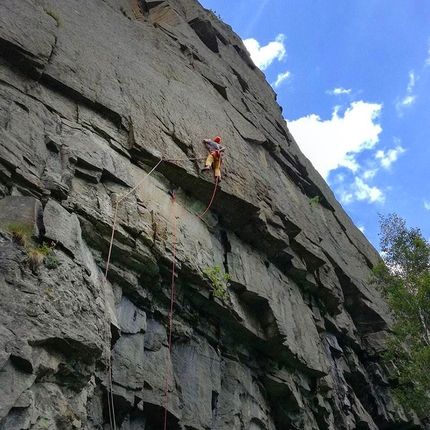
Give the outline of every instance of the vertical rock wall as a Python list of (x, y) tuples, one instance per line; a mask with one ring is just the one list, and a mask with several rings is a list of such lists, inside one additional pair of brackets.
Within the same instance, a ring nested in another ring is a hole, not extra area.
[[(1, 0), (0, 11), (0, 429), (163, 429), (168, 386), (167, 428), (172, 430), (235, 429), (267, 430), (302, 429), (420, 429), (422, 425), (411, 411), (403, 411), (390, 396), (389, 383), (379, 358), (390, 321), (386, 305), (370, 282), (371, 268), (379, 256), (341, 208), (330, 189), (299, 150), (282, 117), (275, 94), (251, 60), (241, 40), (227, 26), (193, 0), (19, 0)], [(215, 189), (211, 175), (199, 173), (205, 152), (200, 139), (220, 134), (228, 149), (223, 164), (223, 180), (206, 215), (201, 218)], [(205, 269), (218, 267), (232, 278), (225, 299), (217, 297)], [(171, 339), (169, 343), (169, 316), (173, 262), (175, 290)]]

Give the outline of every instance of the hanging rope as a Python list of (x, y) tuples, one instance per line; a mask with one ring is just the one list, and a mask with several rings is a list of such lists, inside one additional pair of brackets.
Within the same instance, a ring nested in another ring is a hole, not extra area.
[(175, 290), (175, 276), (176, 254), (177, 232), (176, 209), (176, 199), (175, 195), (172, 196), (173, 202), (173, 212), (174, 224), (173, 237), (172, 266), (171, 289), (170, 307), (169, 316), (169, 326), (168, 349), (168, 353), (166, 367), (166, 377), (165, 400), (164, 427), (164, 430), (166, 430), (167, 425), (168, 403), (169, 383), (169, 379), (171, 360), (171, 341), (172, 337), (173, 315), (174, 296)]
[[(105, 311), (105, 345), (107, 346), (106, 351), (106, 359), (105, 363), (107, 370), (107, 397), (108, 409), (110, 428), (113, 430), (117, 429), (116, 424), (114, 402), (112, 376), (111, 349), (111, 340), (109, 322), (108, 305), (106, 289), (106, 285), (105, 284), (103, 291), (104, 291)], [(118, 213), (119, 204), (133, 192), (134, 192), (141, 183), (152, 174), (164, 159), (160, 159), (153, 169), (127, 193), (123, 197), (116, 201), (112, 227), (112, 231), (110, 241), (103, 283), (106, 284), (112, 251)]]
[[(175, 275), (177, 235), (176, 208), (175, 210), (176, 198), (173, 194), (174, 237), (173, 244), (172, 273), (170, 307), (169, 316), (169, 334), (168, 351), (166, 375), (166, 392), (164, 424), (164, 430), (166, 430), (167, 423), (168, 403), (168, 382), (170, 370), (170, 360), (173, 316), (173, 312), (175, 285), (174, 279)], [(112, 376), (111, 349), (111, 340), (109, 322), (109, 317), (107, 309), (107, 295), (105, 286), (104, 290), (105, 308), (105, 323), (106, 327), (105, 332), (106, 337), (105, 342), (107, 346), (106, 353), (107, 383), (107, 394), (109, 419), (111, 429), (116, 430), (116, 428)], [(196, 158), (178, 159), (165, 159), (161, 158), (148, 174), (141, 179), (135, 186), (122, 197), (116, 201), (112, 227), (112, 231), (109, 246), (103, 283), (106, 283), (109, 269), (117, 220), (118, 216), (119, 204), (138, 188), (157, 168), (163, 161), (172, 162), (180, 162), (192, 160), (202, 160), (207, 157), (194, 157)], [(215, 196), (218, 183), (218, 178), (216, 178), (211, 199), (206, 209), (202, 214), (193, 216), (201, 219), (209, 210), (213, 202)]]
[[(165, 399), (164, 424), (164, 430), (166, 430), (167, 426), (168, 405), (169, 391), (169, 385), (168, 387), (171, 362), (171, 341), (172, 337), (173, 315), (174, 298), (175, 288), (175, 278), (176, 256), (177, 234), (176, 205), (176, 196), (173, 192), (172, 198), (173, 202), (173, 223), (174, 227), (173, 232), (173, 240), (172, 263), (171, 293), (170, 301), (169, 322), (168, 351), (166, 366), (166, 376)], [(198, 218), (202, 218), (209, 210), (213, 202), (215, 196), (218, 183), (218, 176), (215, 181), (214, 188), (211, 199), (203, 214), (192, 216)]]
[[(106, 360), (105, 364), (107, 369), (107, 397), (109, 420), (111, 429), (116, 430), (116, 425), (113, 390), (112, 375), (111, 350), (111, 340), (109, 323), (108, 304), (106, 290), (106, 285), (104, 287), (105, 313), (105, 345), (107, 346), (106, 351)], [(161, 159), (148, 174), (134, 187), (120, 199), (116, 201), (110, 241), (103, 283), (106, 284), (112, 251), (117, 219), (119, 204), (135, 190), (146, 178), (150, 176), (161, 163), (164, 159)]]
[(111, 254), (116, 221), (117, 219), (117, 214), (118, 204), (117, 202), (113, 222), (111, 239), (108, 254), (104, 278), (103, 280), (104, 286), (103, 290), (104, 294), (105, 308), (105, 330), (106, 360), (105, 364), (107, 371), (107, 395), (108, 411), (110, 426), (111, 429), (116, 430), (116, 424), (114, 406), (111, 359), (111, 340), (110, 329), (109, 324), (110, 316), (108, 312), (108, 304), (106, 288), (106, 284)]
[(218, 184), (218, 182), (219, 178), (217, 176), (215, 180), (214, 188), (211, 199), (206, 209), (205, 210), (202, 214), (195, 216), (198, 218), (202, 218), (209, 210), (213, 203), (217, 188)]

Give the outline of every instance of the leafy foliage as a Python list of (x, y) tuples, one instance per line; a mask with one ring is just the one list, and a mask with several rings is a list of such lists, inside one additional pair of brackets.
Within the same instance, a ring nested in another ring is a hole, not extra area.
[(386, 217), (380, 216), (381, 238), (380, 242), (383, 260), (373, 268), (373, 272), (377, 282), (381, 287), (391, 307), (395, 320), (392, 334), (387, 341), (387, 351), (384, 357), (386, 361), (392, 363), (397, 370), (398, 385), (395, 390), (400, 400), (403, 405), (414, 409), (423, 417), (428, 416), (430, 409), (430, 260), (430, 243), (424, 239), (419, 229), (407, 229), (405, 220), (394, 214), (390, 214)]
[(59, 262), (58, 258), (52, 255), (47, 255), (45, 258), (45, 266), (49, 269), (54, 269), (58, 267), (59, 263)]
[(230, 281), (231, 277), (230, 274), (226, 273), (222, 274), (220, 266), (216, 266), (212, 268), (206, 268), (205, 271), (206, 274), (210, 279), (215, 290), (214, 292), (214, 296), (223, 300), (227, 299), (227, 289), (230, 285)]

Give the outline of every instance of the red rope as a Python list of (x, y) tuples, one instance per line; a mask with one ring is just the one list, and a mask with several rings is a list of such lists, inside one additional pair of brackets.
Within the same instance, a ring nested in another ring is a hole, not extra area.
[[(169, 377), (171, 361), (171, 341), (172, 337), (173, 315), (174, 298), (175, 288), (175, 277), (176, 255), (177, 233), (176, 206), (176, 198), (175, 194), (172, 195), (173, 203), (173, 215), (174, 221), (173, 244), (172, 269), (171, 286), (170, 311), (169, 312), (169, 326), (168, 349), (168, 354), (166, 366), (166, 377), (165, 400), (164, 425), (164, 430), (166, 430), (167, 426), (168, 403), (169, 391)], [(215, 196), (218, 183), (218, 177), (216, 177), (214, 188), (211, 199), (207, 207), (203, 213), (194, 217), (198, 218), (202, 218), (209, 210), (213, 202)]]
[(205, 210), (199, 215), (195, 215), (183, 214), (184, 217), (191, 218), (201, 218), (208, 212), (211, 207), (215, 197), (216, 191), (218, 184), (218, 177), (216, 177), (214, 185), (214, 189), (209, 203)]
[(175, 276), (176, 254), (177, 232), (176, 212), (175, 207), (176, 199), (174, 194), (173, 197), (173, 212), (174, 222), (173, 245), (172, 267), (171, 290), (170, 308), (169, 317), (169, 330), (168, 349), (168, 353), (166, 367), (166, 380), (165, 403), (164, 426), (164, 430), (166, 430), (167, 423), (168, 403), (168, 387), (170, 368), (171, 347), (173, 316), (174, 295), (175, 289)]
[(202, 214), (198, 215), (197, 215), (194, 217), (201, 218), (207, 213), (211, 206), (213, 202), (216, 192), (219, 178), (217, 176), (216, 178), (213, 193), (210, 201), (209, 204), (206, 209)]

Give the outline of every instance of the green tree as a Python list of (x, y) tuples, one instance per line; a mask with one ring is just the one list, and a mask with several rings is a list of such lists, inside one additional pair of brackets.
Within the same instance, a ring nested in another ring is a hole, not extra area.
[(380, 216), (380, 241), (382, 261), (375, 266), (373, 270), (377, 282), (381, 287), (393, 312), (394, 322), (387, 344), (387, 350), (383, 358), (391, 364), (397, 374), (397, 384), (395, 391), (403, 405), (415, 409), (422, 418), (429, 416), (430, 406), (430, 243), (425, 240), (420, 230), (415, 228), (407, 229), (405, 220), (394, 214), (390, 214), (386, 217)]

